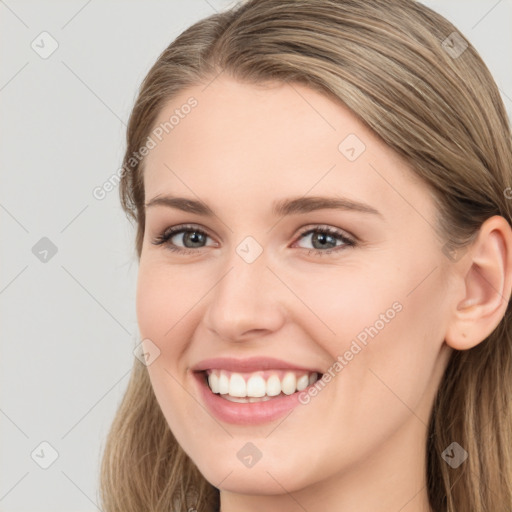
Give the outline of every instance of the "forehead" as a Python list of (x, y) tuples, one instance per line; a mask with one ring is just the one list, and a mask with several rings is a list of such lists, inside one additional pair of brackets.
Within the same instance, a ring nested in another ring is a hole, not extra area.
[(168, 102), (159, 114), (152, 133), (159, 128), (158, 137), (152, 135), (156, 144), (145, 159), (145, 180), (146, 199), (158, 194), (172, 192), (227, 200), (230, 193), (236, 193), (245, 206), (261, 204), (261, 199), (280, 198), (284, 195), (295, 195), (335, 193), (355, 199), (400, 205), (402, 212), (412, 207), (399, 196), (406, 194), (414, 204), (426, 203), (426, 187), (414, 175), (404, 160), (383, 141), (345, 105), (301, 84), (270, 83), (262, 85), (246, 84), (221, 76), (210, 84), (190, 87)]

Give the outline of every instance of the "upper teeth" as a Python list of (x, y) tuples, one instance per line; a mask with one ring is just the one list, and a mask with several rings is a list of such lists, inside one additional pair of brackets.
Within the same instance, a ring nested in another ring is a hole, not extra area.
[[(238, 373), (225, 370), (212, 369), (208, 371), (208, 383), (213, 393), (226, 394), (235, 397), (252, 397), (277, 396), (282, 392), (287, 395), (291, 395), (297, 391), (301, 391), (318, 380), (318, 374), (315, 372), (301, 372), (297, 375), (292, 371), (281, 372), (277, 370), (268, 372)], [(263, 374), (267, 374), (267, 379)]]

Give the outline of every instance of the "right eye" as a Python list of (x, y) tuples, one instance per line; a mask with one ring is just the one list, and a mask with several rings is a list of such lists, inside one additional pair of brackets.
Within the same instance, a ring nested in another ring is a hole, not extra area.
[(186, 246), (182, 247), (175, 244), (171, 239), (181, 235), (182, 243), (200, 244), (206, 241), (209, 236), (205, 231), (193, 225), (180, 225), (166, 229), (151, 242), (155, 245), (164, 245), (168, 249), (179, 253), (202, 248), (193, 245), (189, 247)]

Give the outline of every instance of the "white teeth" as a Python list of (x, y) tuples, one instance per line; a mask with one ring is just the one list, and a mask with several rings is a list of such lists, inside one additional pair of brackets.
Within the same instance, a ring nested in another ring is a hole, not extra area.
[(266, 384), (264, 379), (261, 376), (257, 375), (251, 377), (247, 382), (247, 396), (252, 397), (263, 397), (266, 393)]
[(265, 396), (260, 398), (256, 397), (233, 397), (228, 394), (224, 395), (222, 397), (229, 401), (239, 403), (251, 403), (263, 401), (271, 400), (271, 397)]
[(287, 373), (286, 373), (281, 383), (282, 391), (284, 394), (289, 395), (293, 394), (296, 390), (296, 378), (294, 374), (290, 372), (289, 372)]
[(246, 400), (247, 400), (251, 403), (262, 401), (266, 401), (271, 400), (271, 397), (264, 395), (266, 396), (260, 397), (262, 398), (254, 397), (247, 397)]
[(223, 370), (211, 370), (208, 376), (208, 384), (213, 393), (222, 395), (226, 399), (236, 402), (253, 402), (264, 401), (281, 394), (290, 395), (297, 391), (301, 391), (318, 380), (319, 375), (315, 372), (304, 374), (299, 377), (294, 372), (290, 371), (285, 373), (281, 380), (277, 374), (272, 374), (265, 380), (259, 371), (247, 379), (247, 382), (242, 374), (234, 372), (227, 372)]
[(220, 394), (228, 394), (229, 392), (229, 380), (225, 372), (221, 372), (219, 377), (218, 386), (218, 391), (216, 391)]
[(301, 391), (306, 388), (309, 384), (309, 379), (308, 375), (304, 375), (298, 379), (297, 382), (297, 390), (300, 391)]
[(216, 374), (212, 372), (208, 377), (208, 382), (211, 389), (213, 393), (219, 393), (219, 378)]
[(229, 385), (229, 395), (233, 397), (247, 397), (247, 389), (245, 380), (242, 375), (236, 373), (232, 373), (230, 378)]
[(276, 396), (280, 394), (281, 392), (281, 383), (279, 377), (276, 375), (271, 375), (267, 381), (266, 388), (266, 394), (269, 396)]

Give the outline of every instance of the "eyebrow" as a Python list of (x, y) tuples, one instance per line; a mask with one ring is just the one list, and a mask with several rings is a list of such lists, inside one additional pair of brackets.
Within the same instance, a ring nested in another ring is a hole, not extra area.
[[(379, 211), (367, 204), (341, 197), (332, 197), (310, 196), (308, 197), (302, 197), (292, 198), (276, 201), (272, 204), (272, 213), (277, 216), (285, 216), (295, 214), (301, 214), (323, 209), (336, 209), (340, 210), (374, 214), (383, 217)], [(155, 197), (145, 204), (145, 208), (149, 208), (153, 206), (164, 206), (181, 210), (186, 212), (208, 217), (212, 217), (216, 215), (211, 208), (203, 202), (189, 198), (177, 197), (169, 195), (160, 195)]]

